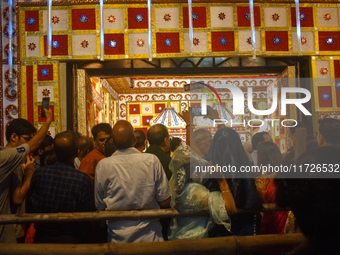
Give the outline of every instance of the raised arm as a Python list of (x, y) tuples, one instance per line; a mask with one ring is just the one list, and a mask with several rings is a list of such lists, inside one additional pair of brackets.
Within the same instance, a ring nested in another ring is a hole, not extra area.
[(29, 153), (30, 153), (36, 150), (39, 146), (43, 140), (48, 131), (50, 125), (52, 121), (52, 109), (50, 108), (49, 110), (45, 109), (44, 109), (46, 117), (46, 121), (44, 124), (38, 131), (31, 140), (26, 143), (29, 145)]

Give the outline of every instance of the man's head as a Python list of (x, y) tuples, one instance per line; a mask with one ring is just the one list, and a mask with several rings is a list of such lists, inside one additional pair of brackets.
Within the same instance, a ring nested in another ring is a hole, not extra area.
[(317, 140), (319, 146), (334, 145), (339, 145), (340, 143), (340, 120), (331, 118), (326, 118), (328, 119), (321, 119), (318, 121), (319, 125), (319, 130)]
[(79, 160), (82, 160), (89, 152), (93, 150), (94, 146), (94, 144), (93, 139), (92, 139), (88, 137), (80, 137), (79, 139), (79, 143), (78, 156)]
[(195, 143), (197, 147), (201, 152), (205, 157), (208, 154), (212, 139), (212, 135), (211, 134), (208, 130), (204, 129), (199, 129), (193, 132), (194, 135)]
[(170, 151), (173, 152), (182, 144), (182, 140), (178, 137), (173, 137), (170, 142)]
[(94, 140), (94, 144), (97, 149), (103, 154), (105, 154), (105, 143), (107, 139), (111, 136), (112, 130), (111, 126), (107, 123), (99, 123), (101, 124), (95, 125), (92, 129), (92, 133)]
[(169, 152), (170, 146), (170, 140), (168, 131), (167, 127), (161, 124), (156, 124), (149, 128), (147, 132), (147, 138), (149, 142), (150, 145), (154, 145), (160, 147), (165, 153)]
[(134, 133), (134, 135), (136, 139), (136, 143), (134, 147), (142, 151), (144, 151), (146, 147), (146, 137), (145, 133), (141, 130), (135, 130)]
[(43, 140), (38, 149), (33, 152), (33, 154), (36, 158), (40, 158), (41, 155), (46, 151), (52, 150), (53, 148), (54, 139), (49, 135), (46, 135)]
[(113, 141), (117, 148), (118, 149), (126, 149), (132, 147), (134, 147), (136, 141), (135, 138), (134, 134), (134, 130), (131, 124), (127, 121), (123, 120), (119, 120), (114, 126), (112, 131)]
[(36, 132), (36, 128), (28, 121), (24, 119), (20, 118), (16, 119), (13, 119), (10, 123), (6, 130), (6, 139), (8, 143), (8, 146), (16, 147), (28, 142), (33, 136)]
[(54, 148), (57, 160), (57, 161), (65, 163), (69, 163), (73, 164), (74, 160), (77, 156), (78, 152), (79, 139), (78, 136), (72, 131), (68, 130), (60, 133), (56, 135), (54, 143)]
[(260, 133), (256, 133), (252, 138), (252, 141), (251, 141), (253, 149), (253, 150), (257, 150), (259, 143), (267, 141), (272, 142), (272, 139), (270, 135), (268, 134), (270, 133), (264, 132), (258, 132)]

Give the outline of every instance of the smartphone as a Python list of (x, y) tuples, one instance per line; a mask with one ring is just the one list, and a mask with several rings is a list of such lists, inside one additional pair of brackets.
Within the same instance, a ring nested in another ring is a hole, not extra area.
[(201, 111), (201, 107), (195, 106), (196, 107), (191, 107), (190, 111), (191, 110), (192, 117), (193, 116), (203, 116)]
[(205, 87), (203, 82), (199, 81), (201, 82), (196, 82), (188, 84), (185, 84), (184, 86), (184, 90), (187, 91), (193, 90), (200, 89)]
[(44, 109), (47, 109), (48, 111), (49, 107), (50, 97), (44, 97), (42, 100), (41, 116), (41, 117), (45, 118), (46, 116), (45, 117), (45, 113)]

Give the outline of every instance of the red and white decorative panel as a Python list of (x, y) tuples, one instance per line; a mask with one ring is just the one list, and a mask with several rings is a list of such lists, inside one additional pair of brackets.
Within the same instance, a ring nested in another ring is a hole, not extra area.
[(265, 31), (266, 47), (266, 51), (288, 51), (288, 32), (286, 31)]
[(225, 31), (221, 32), (211, 32), (211, 43), (212, 51), (215, 52), (235, 51), (234, 38), (234, 31)]
[(156, 52), (159, 53), (179, 53), (180, 51), (179, 33), (156, 33)]
[[(251, 31), (249, 30), (241, 30), (237, 32), (239, 33), (238, 34), (239, 50), (240, 52), (245, 51), (252, 51), (252, 46)], [(256, 51), (261, 51), (261, 32), (259, 31), (255, 31), (256, 43)]]
[(318, 27), (339, 27), (339, 9), (336, 7), (318, 7), (317, 10), (317, 23)]
[[(206, 7), (200, 7), (202, 6), (196, 7), (193, 6), (192, 9), (192, 14), (193, 28), (203, 28), (207, 27), (207, 26)], [(183, 28), (189, 28), (189, 22), (188, 11), (188, 7), (183, 7)]]
[(233, 16), (234, 18), (233, 11), (233, 6), (211, 6), (210, 8), (210, 12), (211, 28), (233, 27), (234, 27), (234, 21)]
[(30, 35), (25, 37), (26, 43), (25, 51), (26, 53), (26, 58), (35, 57), (40, 57), (40, 42), (39, 35)]
[(26, 11), (25, 14), (25, 31), (28, 32), (39, 31), (40, 20), (39, 19), (39, 10), (32, 10), (30, 11)]
[(156, 7), (155, 10), (155, 20), (156, 28), (159, 29), (178, 29), (179, 27), (179, 8), (177, 7)]
[(288, 25), (287, 18), (287, 8), (285, 7), (266, 7), (264, 8), (264, 12), (265, 26), (268, 27), (285, 27), (285, 29)]
[[(66, 9), (55, 9), (53, 10), (52, 11), (52, 31), (67, 31), (68, 29), (68, 10)], [(43, 15), (43, 31), (47, 31), (48, 27), (48, 14), (47, 10), (44, 10), (42, 11)]]
[[(308, 51), (315, 51), (314, 32), (310, 31), (302, 31), (301, 34), (301, 48), (303, 52)], [(293, 42), (292, 40), (293, 47), (293, 51), (298, 51), (298, 47), (297, 36), (296, 32), (292, 32), (292, 36)]]
[[(314, 27), (313, 16), (313, 8), (311, 7), (300, 7), (300, 22), (301, 28), (308, 27)], [(291, 9), (291, 15), (292, 27), (296, 27), (296, 9), (297, 8), (293, 7)]]
[(97, 55), (97, 35), (95, 34), (73, 34), (72, 37), (72, 52), (74, 56), (90, 56)]
[[(68, 35), (52, 35), (52, 56), (68, 55), (69, 54), (68, 49)], [(44, 39), (44, 53), (46, 57), (47, 55), (47, 37), (45, 34)]]
[(124, 29), (124, 9), (122, 8), (104, 8), (103, 12), (104, 20), (104, 29), (107, 30), (115, 30)]
[(145, 115), (153, 114), (153, 104), (151, 103), (144, 103), (146, 104), (142, 104), (142, 114)]
[(147, 8), (128, 8), (128, 28), (131, 29), (148, 29), (148, 12)]
[(318, 32), (319, 38), (319, 51), (331, 51), (332, 53), (338, 51), (340, 51), (340, 32), (328, 32), (320, 31)]
[(42, 99), (45, 97), (49, 97), (51, 102), (54, 102), (54, 85), (38, 85), (37, 88), (37, 102), (42, 102)]
[(125, 54), (125, 53), (124, 34), (120, 33), (121, 34), (104, 34), (104, 54), (109, 55), (121, 55)]
[(137, 127), (141, 126), (141, 116), (130, 116), (129, 114), (129, 121), (132, 125), (133, 127)]
[[(238, 26), (241, 27), (250, 27), (250, 13), (249, 6), (237, 6), (237, 10)], [(254, 6), (254, 22), (256, 27), (261, 25), (260, 16), (261, 18), (260, 11), (260, 7), (258, 6)]]
[(95, 9), (72, 9), (72, 30), (95, 30), (96, 28), (96, 13)]
[(148, 54), (148, 34), (146, 33), (129, 33), (129, 54), (132, 55), (139, 55)]
[(327, 79), (326, 81), (330, 81), (329, 79), (331, 78), (330, 65), (330, 64), (329, 60), (316, 60), (315, 62), (316, 78), (320, 79), (320, 81), (325, 81), (321, 79)]
[[(193, 35), (193, 42), (194, 52), (200, 53), (204, 53), (208, 51), (207, 32), (194, 32)], [(184, 32), (184, 52), (186, 53), (190, 53), (190, 52), (189, 33)]]

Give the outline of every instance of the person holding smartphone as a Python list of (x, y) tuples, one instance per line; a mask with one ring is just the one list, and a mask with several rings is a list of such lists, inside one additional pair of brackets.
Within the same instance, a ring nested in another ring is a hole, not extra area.
[[(11, 183), (11, 178), (13, 173), (19, 165), (23, 164), (30, 153), (37, 149), (47, 133), (47, 132), (52, 121), (52, 109), (44, 109), (46, 121), (37, 133), (36, 128), (27, 120), (20, 118), (12, 120), (6, 130), (6, 137), (7, 143), (6, 147), (0, 148), (0, 214), (11, 214), (10, 205), (10, 194), (9, 194)], [(16, 243), (16, 240), (13, 225), (0, 225), (0, 242), (7, 242)], [(28, 183), (26, 183), (21, 191), (21, 195), (27, 192), (29, 187)], [(28, 178), (29, 182), (30, 178)]]

